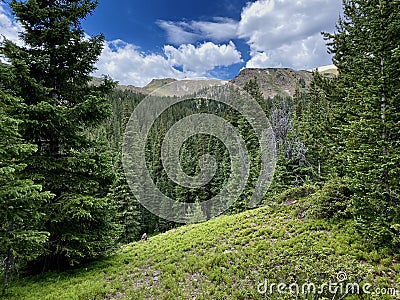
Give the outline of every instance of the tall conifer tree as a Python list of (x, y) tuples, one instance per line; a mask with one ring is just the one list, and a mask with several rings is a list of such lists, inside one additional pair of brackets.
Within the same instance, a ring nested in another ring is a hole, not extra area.
[(20, 1), (12, 0), (9, 4), (17, 20), (22, 24), (23, 30), (20, 36), (25, 44), (21, 47), (8, 40), (3, 41), (0, 46), (0, 53), (5, 56), (10, 64), (5, 68), (15, 75), (10, 78), (1, 77), (0, 85), (22, 100), (22, 105), (14, 112), (21, 120), (20, 131), (23, 141), (35, 145), (37, 151), (27, 159), (25, 172), (30, 178), (55, 195), (51, 201), (40, 207), (39, 212), (45, 216), (37, 229), (49, 232), (50, 236), (46, 244), (47, 251), (42, 256), (40, 268), (46, 268), (63, 267), (99, 255), (112, 246), (115, 231), (112, 220), (114, 211), (106, 197), (112, 180), (109, 156), (96, 151), (96, 145), (88, 139), (86, 131), (99, 125), (109, 114), (109, 103), (104, 97), (115, 85), (106, 78), (100, 86), (90, 85), (90, 73), (95, 70), (94, 65), (102, 50), (104, 39), (103, 34), (91, 38), (87, 37), (81, 27), (80, 21), (93, 11), (97, 5), (97, 1), (85, 0), (36, 0)]
[(339, 71), (339, 76), (335, 79), (336, 89), (336, 116), (338, 121), (336, 145), (341, 162), (345, 164), (346, 177), (355, 193), (353, 200), (353, 209), (360, 222), (361, 227), (368, 238), (378, 244), (395, 240), (399, 233), (396, 229), (400, 221), (400, 129), (400, 62), (398, 54), (400, 43), (400, 2), (384, 0), (343, 1), (344, 17), (339, 20), (336, 34), (325, 34), (330, 39), (329, 48), (334, 55), (333, 60)]
[(48, 232), (38, 230), (42, 216), (39, 209), (41, 205), (51, 199), (52, 195), (48, 192), (42, 192), (41, 186), (26, 178), (23, 173), (26, 166), (23, 162), (28, 157), (37, 150), (34, 145), (23, 143), (18, 130), (19, 125), (21, 121), (14, 118), (11, 113), (16, 107), (20, 105), (20, 100), (2, 90), (0, 90), (0, 225), (0, 262), (1, 260), (0, 270), (4, 271), (4, 280), (3, 289), (7, 286), (9, 275), (14, 267), (22, 264), (37, 257), (42, 253), (44, 244), (48, 238)]

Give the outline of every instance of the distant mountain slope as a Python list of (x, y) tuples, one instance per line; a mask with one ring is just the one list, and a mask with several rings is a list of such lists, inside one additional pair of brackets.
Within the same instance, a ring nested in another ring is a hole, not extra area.
[(332, 64), (333, 65), (322, 66), (317, 68), (319, 72), (320, 73), (324, 75), (329, 77), (336, 76), (339, 74), (338, 70), (336, 66)]
[[(174, 80), (153, 80), (150, 84), (143, 88), (144, 93), (152, 93), (158, 96), (186, 96), (198, 91), (202, 89), (207, 87), (223, 85), (227, 83), (227, 81), (219, 80), (205, 79), (207, 80), (182, 80), (178, 81)], [(161, 89), (161, 87), (165, 87)]]
[[(277, 95), (294, 95), (296, 88), (299, 84), (308, 85), (312, 77), (312, 73), (308, 71), (297, 71), (287, 68), (268, 68), (266, 69), (244, 69), (234, 78), (230, 82), (239, 86), (242, 87), (251, 79), (255, 79), (262, 90), (265, 97), (273, 97)], [(164, 86), (177, 81), (176, 79), (168, 78), (162, 79), (153, 79), (149, 84), (144, 87), (136, 87), (132, 85), (119, 85), (117, 89), (125, 90), (129, 90), (147, 95)], [(218, 81), (222, 84), (228, 82), (223, 80), (207, 80), (214, 86)], [(199, 81), (203, 82), (202, 85), (204, 85), (204, 80), (193, 80), (193, 82)], [(97, 83), (101, 80), (96, 78), (93, 81)], [(182, 91), (178, 91), (179, 95)]]
[(298, 85), (299, 84), (309, 85), (312, 75), (312, 73), (308, 71), (297, 71), (287, 68), (268, 68), (264, 69), (244, 69), (230, 82), (242, 87), (250, 80), (256, 79), (257, 82), (265, 97), (273, 97), (277, 95), (288, 95), (293, 96)]
[(149, 94), (158, 89), (161, 88), (161, 87), (176, 81), (178, 80), (171, 78), (166, 78), (164, 79), (153, 79), (149, 84), (142, 88), (142, 91), (147, 94)]

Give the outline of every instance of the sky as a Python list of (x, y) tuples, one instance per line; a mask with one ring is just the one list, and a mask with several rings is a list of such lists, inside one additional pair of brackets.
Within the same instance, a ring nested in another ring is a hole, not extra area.
[[(82, 21), (82, 27), (90, 37), (103, 32), (106, 40), (103, 51), (96, 65), (98, 69), (93, 75), (97, 76), (108, 75), (121, 84), (140, 86), (145, 86), (154, 78), (205, 78), (230, 79), (234, 77), (244, 68), (288, 67), (297, 70), (309, 70), (321, 66), (331, 64), (331, 57), (327, 52), (321, 32), (333, 32), (341, 10), (341, 0), (255, 0), (251, 1), (237, 0), (114, 0), (99, 0), (99, 5), (92, 15)], [(18, 43), (18, 32), (23, 29), (15, 20), (6, 4), (0, 4), (0, 34)]]

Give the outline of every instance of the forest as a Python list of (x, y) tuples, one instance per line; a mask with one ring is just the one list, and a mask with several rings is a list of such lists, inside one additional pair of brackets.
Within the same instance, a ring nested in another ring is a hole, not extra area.
[[(102, 35), (86, 38), (80, 21), (96, 11), (97, 0), (76, 1), (12, 0), (8, 3), (24, 30), (20, 34), (24, 44), (18, 45), (2, 37), (0, 45), (0, 56), (4, 59), (0, 66), (0, 269), (4, 293), (14, 280), (48, 272), (69, 270), (113, 254), (124, 245), (138, 241), (145, 232), (150, 238), (185, 225), (166, 220), (150, 212), (136, 199), (127, 182), (122, 160), (125, 129), (132, 113), (146, 95), (117, 88), (118, 83), (106, 76), (97, 84), (93, 84), (91, 76), (106, 38)], [(338, 76), (326, 76), (315, 70), (310, 85), (300, 81), (293, 97), (284, 94), (265, 99), (255, 79), (248, 80), (244, 88), (262, 108), (274, 131), (277, 162), (271, 184), (259, 207), (306, 197), (311, 201), (300, 211), (313, 222), (323, 220), (332, 224), (348, 223), (361, 238), (365, 251), (384, 251), (390, 255), (399, 255), (400, 237), (400, 2), (379, 0), (345, 0), (343, 4), (343, 15), (338, 20), (335, 33), (323, 33), (329, 53), (333, 53), (333, 63), (338, 69)], [(199, 158), (210, 153), (217, 162), (217, 170), (211, 181), (198, 189), (180, 186), (168, 177), (161, 158), (161, 148), (167, 132), (179, 120), (192, 114), (212, 113), (230, 122), (243, 138), (248, 152), (250, 165), (249, 176), (243, 192), (237, 200), (223, 215), (230, 216), (253, 210), (249, 205), (261, 168), (260, 142), (251, 123), (231, 107), (209, 99), (198, 98), (195, 94), (191, 98), (164, 111), (151, 128), (146, 144), (146, 164), (153, 181), (163, 194), (179, 202), (195, 203), (196, 210), (186, 212), (189, 223), (208, 221), (216, 208), (201, 204), (218, 194), (231, 174), (231, 159), (224, 144), (212, 135), (198, 134), (186, 140), (179, 152), (180, 165), (186, 174), (193, 176), (200, 172)], [(158, 101), (168, 101), (168, 96), (160, 97)]]

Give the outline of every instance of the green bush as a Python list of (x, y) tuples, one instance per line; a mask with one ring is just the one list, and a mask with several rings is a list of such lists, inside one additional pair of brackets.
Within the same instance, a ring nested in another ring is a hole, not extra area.
[(293, 202), (306, 197), (315, 193), (319, 188), (317, 185), (305, 184), (306, 185), (291, 188), (286, 190), (279, 194), (264, 202), (264, 204), (272, 204), (270, 203), (281, 204), (287, 202)]
[(350, 198), (352, 193), (345, 183), (339, 179), (334, 179), (325, 183), (323, 187), (319, 190), (313, 194), (309, 196), (309, 200), (311, 204), (311, 208), (310, 213), (311, 216), (320, 219), (347, 219), (351, 217), (350, 206)]

